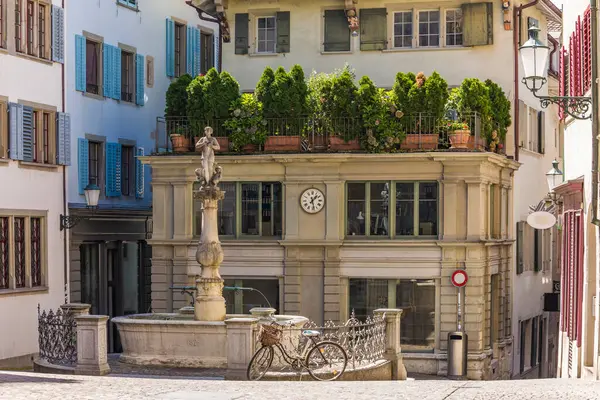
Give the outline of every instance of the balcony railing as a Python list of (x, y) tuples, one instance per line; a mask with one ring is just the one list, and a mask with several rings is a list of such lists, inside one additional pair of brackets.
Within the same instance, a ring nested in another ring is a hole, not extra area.
[[(210, 125), (213, 129), (213, 135), (218, 139), (221, 146), (220, 152), (337, 152), (364, 152), (368, 145), (369, 138), (378, 127), (365, 128), (361, 118), (332, 118), (312, 116), (291, 118), (264, 118), (258, 126), (230, 128), (225, 119), (199, 121), (184, 117), (178, 118), (158, 117), (155, 141), (155, 153), (169, 153), (175, 150), (182, 152), (181, 147), (174, 149), (174, 142), (170, 136), (174, 134), (179, 135), (186, 140), (184, 145), (188, 147), (190, 152), (194, 151), (194, 144), (203, 134), (203, 128)], [(451, 146), (447, 121), (429, 114), (403, 115), (399, 120), (399, 130), (403, 133), (401, 142), (395, 144), (392, 136), (388, 151), (454, 151)], [(471, 135), (468, 148), (461, 151), (490, 151), (488, 144), (482, 134), (484, 130), (481, 119), (476, 112), (461, 118), (470, 127)], [(243, 129), (252, 142), (242, 148), (235, 148), (233, 137), (237, 128), (238, 133)], [(503, 152), (502, 144), (493, 151)]]

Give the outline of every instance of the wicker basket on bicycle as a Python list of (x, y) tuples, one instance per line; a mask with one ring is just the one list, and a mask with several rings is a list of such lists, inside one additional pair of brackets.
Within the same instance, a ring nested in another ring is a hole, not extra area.
[(270, 325), (261, 325), (261, 329), (259, 339), (263, 346), (273, 346), (280, 343), (282, 336), (282, 328), (278, 324), (274, 323)]

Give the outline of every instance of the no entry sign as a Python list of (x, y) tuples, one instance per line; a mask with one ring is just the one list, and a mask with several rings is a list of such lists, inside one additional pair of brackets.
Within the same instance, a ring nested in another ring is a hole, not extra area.
[(451, 280), (452, 284), (456, 287), (461, 287), (465, 286), (468, 281), (468, 276), (465, 270), (457, 270), (452, 273)]

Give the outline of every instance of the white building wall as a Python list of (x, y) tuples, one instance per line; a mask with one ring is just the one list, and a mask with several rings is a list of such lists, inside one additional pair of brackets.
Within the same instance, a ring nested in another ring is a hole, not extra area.
[[(63, 212), (63, 166), (38, 166), (8, 159), (0, 159), (0, 181), (2, 188), (0, 198), (0, 215), (23, 215), (29, 212), (34, 212), (45, 215), (45, 228), (43, 232), (46, 244), (42, 252), (45, 279), (41, 288), (32, 289), (0, 290), (0, 365), (20, 365), (30, 360), (30, 356), (38, 351), (38, 334), (37, 309), (38, 303), (42, 309), (55, 309), (64, 302), (64, 263), (63, 250), (65, 235), (59, 229), (60, 216)], [(62, 104), (61, 64), (15, 55), (14, 48), (14, 1), (5, 2), (9, 8), (7, 13), (8, 37), (7, 49), (0, 48), (0, 102), (4, 96), (10, 102), (33, 102), (53, 107), (58, 111), (63, 111)], [(52, 0), (53, 5), (61, 6), (61, 0)], [(6, 115), (2, 115), (0, 121), (6, 123)]]

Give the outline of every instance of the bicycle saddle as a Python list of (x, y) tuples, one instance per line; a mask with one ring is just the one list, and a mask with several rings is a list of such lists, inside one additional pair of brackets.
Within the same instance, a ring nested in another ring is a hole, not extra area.
[(321, 334), (321, 332), (316, 330), (303, 330), (302, 333), (303, 336), (308, 337), (313, 337), (320, 336)]

